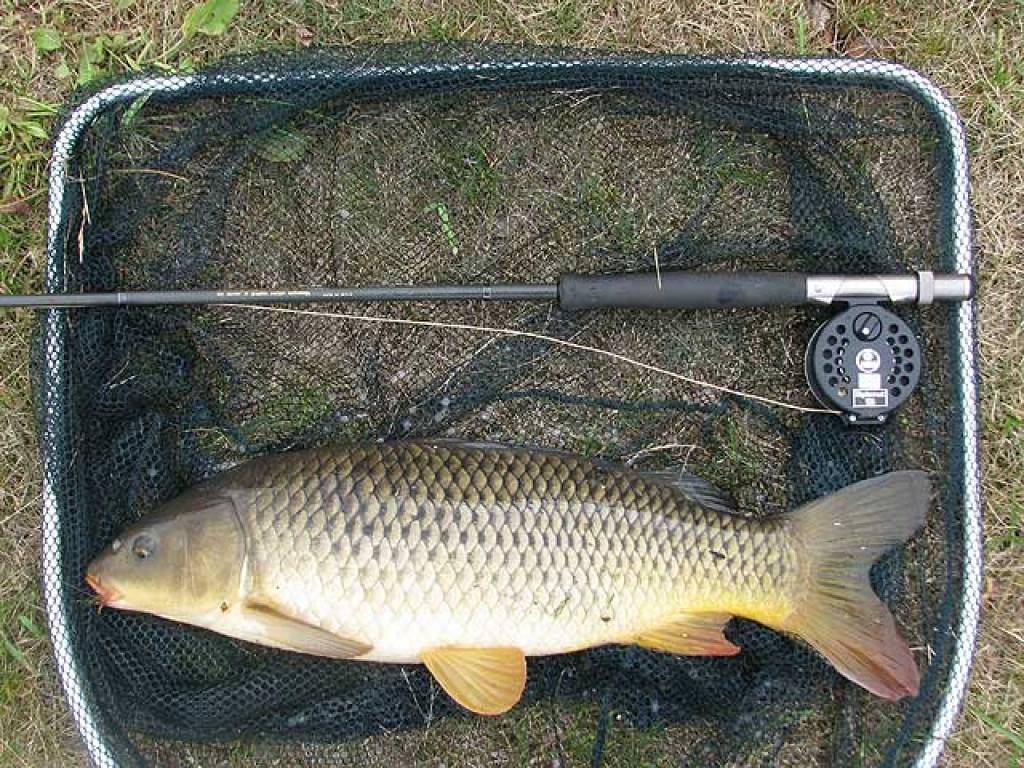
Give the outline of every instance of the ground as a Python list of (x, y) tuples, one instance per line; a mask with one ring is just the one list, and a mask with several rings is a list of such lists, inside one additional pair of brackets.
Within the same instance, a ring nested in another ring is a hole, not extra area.
[[(240, 8), (229, 0), (177, 5), (151, 0), (0, 2), (0, 291), (11, 293), (39, 289), (45, 231), (47, 138), (56, 109), (78, 83), (137, 68), (189, 69), (224, 54), (261, 48), (415, 39), (516, 41), (652, 51), (721, 52), (769, 51), (787, 53), (871, 55), (900, 60), (932, 78), (951, 95), (968, 128), (980, 279), (979, 304), (983, 382), (986, 560), (983, 624), (969, 698), (944, 760), (947, 766), (1018, 766), (1024, 759), (1024, 407), (1024, 267), (1020, 259), (1024, 189), (1024, 3), (1019, 0), (937, 0), (927, 5), (909, 0), (759, 0), (712, 0), (698, 4), (637, 0), (615, 3), (592, 0), (442, 0), (426, 3), (379, 0), (348, 2), (247, 2)], [(43, 766), (80, 759), (80, 749), (58, 688), (46, 638), (38, 579), (40, 476), (27, 366), (32, 317), (25, 311), (0, 315), (0, 563), (0, 765)]]

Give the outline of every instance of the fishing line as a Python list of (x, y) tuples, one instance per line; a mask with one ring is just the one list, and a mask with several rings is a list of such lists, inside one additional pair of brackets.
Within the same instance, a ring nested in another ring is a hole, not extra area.
[(528, 338), (550, 343), (559, 346), (600, 356), (650, 372), (665, 376), (697, 387), (761, 403), (769, 406), (792, 410), (802, 413), (839, 414), (835, 410), (798, 405), (763, 396), (741, 391), (695, 378), (612, 351), (535, 332), (508, 328), (439, 321), (408, 319), (370, 315), (312, 310), (250, 304), (223, 303), (211, 306), (247, 309), (278, 313), (375, 323), (467, 331), (493, 334), (498, 336)]

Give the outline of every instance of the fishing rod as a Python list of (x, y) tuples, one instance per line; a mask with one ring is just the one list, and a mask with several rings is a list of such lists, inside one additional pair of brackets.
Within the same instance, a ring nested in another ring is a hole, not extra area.
[(791, 272), (747, 272), (709, 273), (678, 271), (598, 275), (564, 274), (557, 283), (447, 284), (408, 286), (322, 287), (294, 290), (231, 289), (62, 293), (27, 295), (0, 295), (0, 308), (29, 308), (42, 309), (123, 306), (242, 304), (299, 304), (323, 302), (396, 302), (473, 301), (556, 302), (567, 311), (616, 308), (649, 309), (701, 309), (829, 304), (857, 300), (928, 304), (938, 301), (961, 301), (973, 297), (973, 283), (968, 275), (925, 273), (880, 275), (819, 275)]
[(168, 305), (269, 304), (305, 304), (321, 302), (412, 302), (464, 301), (555, 302), (566, 311), (605, 309), (682, 310), (845, 304), (846, 308), (821, 325), (812, 335), (805, 357), (805, 373), (814, 396), (826, 407), (837, 410), (849, 424), (881, 424), (908, 399), (920, 380), (922, 365), (920, 344), (911, 328), (899, 316), (882, 307), (881, 303), (929, 305), (938, 301), (961, 301), (973, 298), (975, 288), (969, 275), (920, 271), (912, 274), (826, 275), (791, 272), (694, 272), (675, 271), (596, 275), (563, 274), (556, 283), (450, 284), (403, 286), (326, 287), (284, 290), (238, 289), (103, 292), (0, 296), (0, 308), (55, 309)]

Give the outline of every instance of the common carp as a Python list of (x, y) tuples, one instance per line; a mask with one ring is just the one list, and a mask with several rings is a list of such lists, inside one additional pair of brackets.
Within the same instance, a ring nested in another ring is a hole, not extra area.
[(643, 473), (558, 452), (437, 440), (320, 448), (258, 458), (202, 482), (126, 529), (88, 566), (86, 580), (107, 607), (146, 612), (266, 646), (329, 657), (398, 663), (424, 663), (450, 697), (473, 712), (495, 716), (515, 706), (526, 684), (526, 656), (560, 654), (614, 642), (687, 655), (731, 655), (740, 651), (722, 632), (730, 617), (741, 616), (802, 638), (828, 659), (842, 674), (879, 696), (895, 700), (918, 692), (919, 673), (909, 647), (869, 584), (869, 567), (883, 552), (907, 540), (923, 523), (930, 501), (930, 484), (924, 472), (899, 471), (866, 480), (780, 516), (760, 520), (741, 516), (709, 485), (689, 475)]

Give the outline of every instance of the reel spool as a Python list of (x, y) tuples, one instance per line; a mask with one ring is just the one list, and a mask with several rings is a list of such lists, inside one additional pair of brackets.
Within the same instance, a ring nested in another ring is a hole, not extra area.
[(823, 323), (812, 336), (805, 355), (805, 374), (811, 390), (822, 405), (841, 411), (842, 417), (849, 424), (883, 424), (911, 395), (919, 383), (923, 361), (919, 342), (911, 329), (902, 318), (874, 303), (853, 303), (845, 310)]

